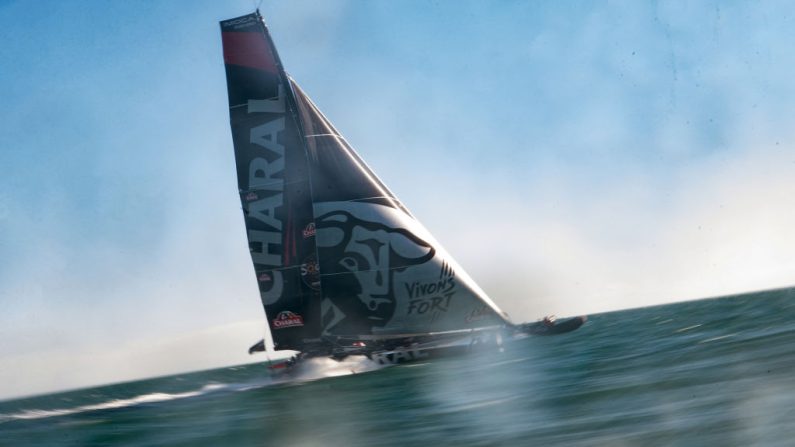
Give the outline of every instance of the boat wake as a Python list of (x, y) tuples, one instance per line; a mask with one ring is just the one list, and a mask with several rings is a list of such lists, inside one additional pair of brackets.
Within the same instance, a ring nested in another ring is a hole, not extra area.
[(312, 381), (326, 378), (343, 376), (368, 372), (381, 369), (389, 365), (382, 365), (370, 360), (364, 356), (350, 356), (340, 362), (329, 358), (321, 357), (317, 357), (304, 360), (298, 365), (294, 371), (287, 375), (274, 379), (274, 384), (286, 384), (294, 382), (298, 383)]
[(12, 414), (0, 414), (0, 422), (4, 422), (14, 420), (31, 420), (70, 415), (80, 413), (103, 410), (123, 408), (144, 404), (158, 403), (162, 402), (199, 396), (224, 389), (228, 388), (230, 385), (215, 383), (210, 383), (197, 390), (180, 393), (162, 393), (158, 392), (145, 394), (126, 399), (115, 399), (95, 404), (79, 406), (71, 408), (53, 409), (49, 410), (33, 409), (28, 409)]
[(278, 385), (298, 384), (328, 378), (362, 373), (381, 369), (387, 366), (378, 364), (362, 356), (352, 356), (342, 361), (336, 361), (329, 358), (313, 358), (302, 361), (294, 373), (278, 378), (268, 378), (260, 379), (254, 382), (238, 383), (209, 383), (195, 390), (178, 393), (169, 393), (157, 392), (144, 394), (125, 399), (113, 399), (95, 404), (83, 405), (70, 408), (42, 409), (25, 409), (15, 413), (5, 414), (0, 414), (0, 423), (18, 420), (32, 420), (72, 415), (82, 413), (131, 407), (139, 405), (165, 402), (196, 397), (216, 392), (241, 392)]

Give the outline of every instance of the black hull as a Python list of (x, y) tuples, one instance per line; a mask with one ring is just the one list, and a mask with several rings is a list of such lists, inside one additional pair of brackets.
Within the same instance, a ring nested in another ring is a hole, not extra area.
[(502, 349), (502, 342), (495, 338), (473, 340), (469, 338), (451, 344), (436, 346), (431, 346), (423, 347), (415, 346), (403, 347), (387, 351), (375, 352), (367, 356), (373, 361), (382, 365), (399, 364), (453, 357), (458, 357), (471, 354), (478, 352), (492, 352)]
[(350, 356), (365, 356), (371, 361), (379, 365), (394, 365), (432, 360), (442, 358), (463, 356), (480, 352), (501, 352), (512, 344), (528, 335), (539, 336), (557, 335), (574, 331), (583, 325), (588, 318), (584, 316), (567, 319), (548, 326), (543, 322), (528, 323), (492, 331), (486, 331), (475, 334), (459, 334), (440, 337), (428, 337), (418, 342), (407, 343), (397, 346), (392, 342), (392, 346), (381, 346), (375, 349), (364, 346), (328, 354), (320, 352), (299, 354), (292, 359), (280, 362), (270, 367), (271, 373), (277, 376), (292, 376), (299, 370), (303, 360), (315, 357), (328, 357), (340, 362)]
[(451, 357), (456, 357), (481, 352), (501, 352), (511, 344), (527, 336), (545, 336), (569, 333), (579, 328), (587, 321), (587, 317), (581, 316), (560, 321), (550, 325), (543, 322), (527, 323), (495, 330), (464, 334), (452, 334), (440, 336), (415, 337), (408, 339), (377, 342), (377, 348), (371, 341), (370, 345), (350, 346), (345, 349), (332, 350), (328, 347), (303, 352), (288, 360), (273, 363), (268, 368), (273, 376), (293, 375), (305, 359), (320, 357), (327, 357), (340, 362), (351, 356), (364, 356), (374, 363), (381, 365), (393, 365)]

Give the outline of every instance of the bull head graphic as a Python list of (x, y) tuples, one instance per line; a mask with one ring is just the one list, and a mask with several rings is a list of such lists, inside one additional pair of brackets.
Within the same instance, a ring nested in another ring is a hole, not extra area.
[(393, 281), (395, 272), (400, 272), (411, 266), (422, 264), (433, 258), (435, 251), (431, 245), (404, 228), (393, 228), (378, 222), (364, 220), (344, 211), (334, 211), (316, 218), (317, 245), (321, 261), (320, 269), (323, 276), (323, 293), (343, 315), (323, 315), (323, 325), (326, 331), (332, 328), (339, 333), (371, 333), (372, 328), (385, 326), (393, 316), (396, 306)]

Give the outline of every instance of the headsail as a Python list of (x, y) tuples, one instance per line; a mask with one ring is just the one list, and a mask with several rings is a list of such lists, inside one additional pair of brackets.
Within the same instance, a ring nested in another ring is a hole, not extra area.
[(230, 101), (230, 111), (241, 195), (251, 250), (265, 311), (278, 349), (304, 349), (307, 345), (342, 339), (376, 339), (470, 330), (508, 324), (503, 314), (377, 177), (294, 81), (285, 74), (267, 30), (257, 13), (221, 22)]
[(504, 318), (497, 307), (455, 262), (379, 179), (293, 80), (293, 89), (304, 129), (313, 188), (314, 210), (323, 297), (321, 304), (323, 334), (341, 336), (419, 334), (449, 331), (504, 324)]

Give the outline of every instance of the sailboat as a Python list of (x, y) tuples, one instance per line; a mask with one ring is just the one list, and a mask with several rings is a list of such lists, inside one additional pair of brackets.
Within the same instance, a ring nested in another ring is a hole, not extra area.
[[(230, 117), (239, 191), (253, 266), (275, 350), (299, 351), (300, 358), (324, 356), (340, 359), (350, 355), (364, 355), (378, 363), (400, 363), (443, 354), (457, 353), (485, 346), (500, 346), (506, 338), (529, 333), (540, 324), (514, 325), (503, 311), (489, 298), (376, 175), (323, 114), (291, 76), (286, 73), (260, 11), (220, 22), (229, 100)], [(580, 326), (585, 319), (574, 319), (561, 326), (570, 331)], [(263, 340), (250, 348), (250, 353), (266, 349)]]

